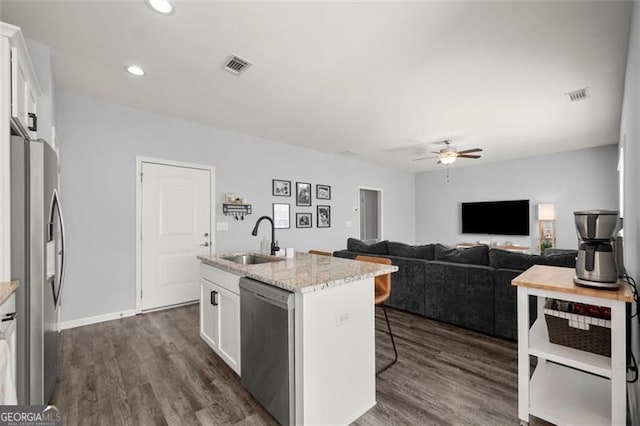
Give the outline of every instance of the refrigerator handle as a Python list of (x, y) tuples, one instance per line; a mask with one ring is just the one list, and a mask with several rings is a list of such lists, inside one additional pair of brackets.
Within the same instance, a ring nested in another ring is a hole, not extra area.
[(60, 250), (58, 254), (60, 254), (60, 260), (59, 283), (56, 293), (54, 285), (54, 305), (56, 308), (59, 306), (62, 287), (63, 286), (65, 271), (65, 232), (64, 223), (59, 196), (57, 189), (54, 189), (51, 204), (49, 219), (48, 241), (51, 241), (54, 237), (53, 227), (54, 225), (54, 216), (57, 211), (60, 225)]

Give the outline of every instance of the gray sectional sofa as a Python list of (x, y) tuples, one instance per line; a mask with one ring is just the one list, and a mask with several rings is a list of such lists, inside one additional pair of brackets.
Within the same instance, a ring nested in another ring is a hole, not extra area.
[[(392, 274), (392, 290), (387, 306), (403, 310), (491, 335), (513, 340), (517, 340), (517, 321), (516, 290), (511, 284), (511, 280), (534, 264), (543, 264), (555, 266), (575, 267), (576, 251), (549, 249), (542, 255), (529, 255), (490, 248), (483, 245), (465, 249), (456, 249), (440, 244), (414, 246), (396, 242), (384, 241), (369, 245), (359, 240), (351, 238), (347, 240), (347, 249), (334, 252), (335, 257), (354, 258), (359, 255), (386, 257), (399, 267), (398, 272)], [(536, 309), (530, 310), (534, 316)]]

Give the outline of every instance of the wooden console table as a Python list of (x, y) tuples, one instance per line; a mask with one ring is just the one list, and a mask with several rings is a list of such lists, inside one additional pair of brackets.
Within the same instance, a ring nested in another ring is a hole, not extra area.
[[(517, 286), (518, 322), (518, 411), (521, 424), (528, 424), (530, 414), (558, 425), (574, 424), (626, 425), (626, 303), (631, 303), (633, 299), (629, 286), (623, 282), (617, 291), (594, 289), (576, 286), (573, 282), (574, 269), (539, 265), (535, 265), (512, 280), (512, 285)], [(607, 307), (611, 307), (611, 357), (602, 356), (549, 342), (543, 309), (545, 298), (552, 298)], [(537, 296), (538, 317), (529, 330), (529, 295)], [(538, 357), (538, 363), (533, 374), (530, 374), (530, 355)]]

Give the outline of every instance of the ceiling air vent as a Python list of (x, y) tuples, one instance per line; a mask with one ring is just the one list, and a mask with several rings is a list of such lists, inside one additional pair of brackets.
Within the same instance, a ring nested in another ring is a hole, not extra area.
[(574, 102), (584, 100), (590, 97), (589, 96), (588, 88), (584, 88), (568, 92), (565, 93), (570, 100), (570, 101)]
[(251, 62), (236, 55), (231, 55), (226, 61), (223, 68), (234, 75), (238, 75), (243, 72), (247, 68), (252, 65)]

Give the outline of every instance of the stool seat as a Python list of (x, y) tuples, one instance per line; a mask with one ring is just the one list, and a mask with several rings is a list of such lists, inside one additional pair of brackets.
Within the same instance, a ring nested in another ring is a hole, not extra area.
[(308, 253), (311, 254), (316, 255), (327, 256), (331, 257), (333, 253), (324, 251), (316, 250), (309, 250)]
[[(375, 277), (374, 300), (374, 304), (382, 307), (394, 351), (394, 357), (393, 361), (378, 371), (375, 375), (378, 375), (390, 367), (397, 362), (398, 355), (393, 334), (391, 330), (390, 324), (384, 302), (389, 299), (391, 292), (391, 273), (386, 273), (388, 274), (380, 275)], [(388, 265), (392, 264), (390, 259), (370, 256), (357, 256), (354, 260)]]

